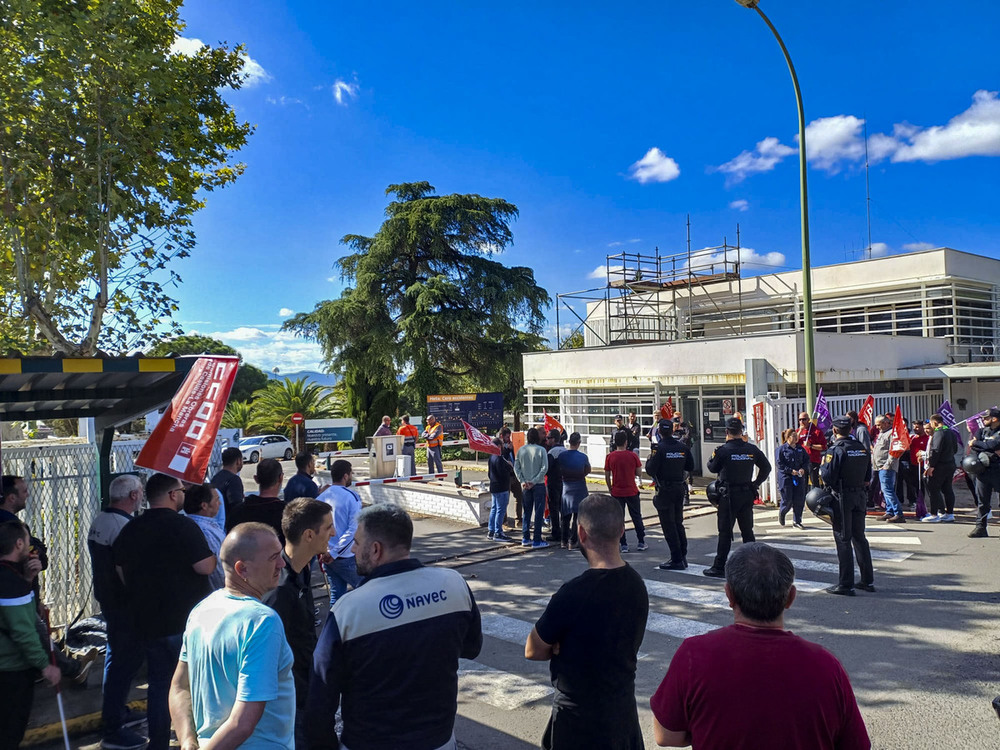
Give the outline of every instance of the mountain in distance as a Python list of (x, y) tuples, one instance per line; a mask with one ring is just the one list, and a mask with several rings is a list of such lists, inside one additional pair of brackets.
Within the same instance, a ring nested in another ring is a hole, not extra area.
[[(333, 374), (304, 370), (303, 371), (289, 372), (280, 371), (276, 377), (283, 379), (297, 380), (304, 377), (308, 380), (324, 387), (332, 387), (340, 380), (339, 376)], [(269, 372), (269, 377), (274, 377)]]

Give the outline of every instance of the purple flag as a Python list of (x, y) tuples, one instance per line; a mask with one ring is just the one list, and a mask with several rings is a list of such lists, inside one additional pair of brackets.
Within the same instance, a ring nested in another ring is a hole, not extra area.
[(961, 446), (963, 441), (962, 440), (961, 435), (957, 429), (955, 417), (949, 400), (945, 400), (940, 407), (938, 412), (943, 418), (945, 426), (949, 428), (954, 433), (959, 445)]
[(971, 435), (975, 436), (977, 432), (983, 425), (982, 419), (988, 412), (984, 411), (969, 418), (966, 423)]
[(832, 419), (822, 387), (818, 394), (814, 411), (817, 421), (817, 427), (824, 432), (832, 427)]

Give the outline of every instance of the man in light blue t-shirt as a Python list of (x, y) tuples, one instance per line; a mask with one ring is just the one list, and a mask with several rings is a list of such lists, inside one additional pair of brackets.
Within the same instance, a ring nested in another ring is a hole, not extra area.
[(179, 663), (170, 690), (170, 715), (182, 750), (190, 750), (211, 740), (224, 746), (253, 748), (290, 748), (294, 746), (295, 697), (292, 670), (293, 658), (279, 615), (260, 599), (277, 586), (284, 563), (282, 547), (272, 527), (251, 521), (234, 528), (224, 539), (219, 558), (225, 570), (226, 585), (201, 601), (191, 612), (184, 633)]

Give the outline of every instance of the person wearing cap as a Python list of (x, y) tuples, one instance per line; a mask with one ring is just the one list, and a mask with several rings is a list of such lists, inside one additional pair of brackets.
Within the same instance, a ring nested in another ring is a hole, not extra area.
[(629, 450), (633, 452), (638, 458), (639, 454), (640, 441), (642, 434), (642, 427), (638, 419), (635, 411), (629, 411), (629, 418), (627, 428), (630, 434), (627, 445)]
[(617, 414), (614, 418), (614, 423), (615, 423), (610, 436), (610, 449), (611, 451), (615, 450), (616, 441), (615, 443), (616, 435), (620, 432), (625, 432), (627, 444), (631, 437), (631, 432), (628, 427), (625, 426), (623, 415)]
[(707, 465), (708, 470), (718, 475), (717, 483), (722, 497), (718, 507), (718, 530), (719, 534), (716, 557), (711, 567), (704, 569), (703, 574), (709, 577), (725, 578), (725, 567), (732, 543), (734, 523), (739, 523), (743, 543), (753, 542), (753, 503), (759, 487), (767, 478), (771, 470), (771, 465), (766, 456), (754, 445), (743, 439), (743, 424), (740, 419), (730, 418), (726, 423), (727, 442), (715, 450)]
[[(833, 505), (833, 529), (839, 564), (839, 584), (826, 589), (829, 594), (855, 596), (855, 587), (874, 593), (872, 560), (868, 541), (865, 536), (867, 489), (872, 477), (871, 455), (867, 447), (851, 434), (853, 425), (851, 418), (845, 416), (833, 420), (833, 444), (825, 452), (821, 469), (821, 479), (833, 491), (836, 501)], [(860, 572), (860, 582), (854, 582), (854, 558), (855, 554)]]
[(427, 416), (427, 425), (422, 436), (427, 440), (427, 450), (428, 474), (443, 473), (442, 453), (443, 435), (443, 428), (433, 415)]
[(989, 452), (989, 464), (985, 471), (975, 477), (977, 508), (977, 515), (975, 529), (967, 535), (972, 538), (988, 537), (987, 530), (988, 518), (991, 508), (993, 491), (1000, 493), (1000, 459), (996, 452), (1000, 447), (1000, 408), (991, 407), (983, 419), (983, 426), (978, 429), (975, 435), (968, 443), (973, 453)]

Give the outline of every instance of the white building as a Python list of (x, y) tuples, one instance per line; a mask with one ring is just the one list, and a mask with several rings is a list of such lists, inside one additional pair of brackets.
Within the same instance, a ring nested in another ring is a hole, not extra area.
[[(805, 407), (801, 282), (800, 271), (743, 277), (727, 248), (710, 259), (621, 255), (608, 258), (608, 283), (605, 289), (559, 296), (564, 313), (572, 300), (585, 304), (585, 314), (574, 312), (584, 336), (584, 348), (530, 353), (523, 356), (528, 418), (540, 420), (544, 410), (559, 417), (568, 430), (582, 432), (593, 464), (602, 459), (615, 414), (636, 410), (645, 425), (652, 425), (653, 412), (669, 397), (697, 434), (696, 461), (701, 467), (724, 437), (724, 420), (738, 412), (749, 420), (753, 402), (767, 401), (769, 428), (765, 446), (771, 453), (781, 429), (794, 423), (794, 413)], [(869, 393), (876, 395), (876, 411), (890, 411), (899, 402), (906, 417), (928, 417), (948, 397), (959, 421), (1000, 401), (1000, 366), (994, 354), (1000, 337), (1000, 261), (947, 248), (814, 268), (812, 273), (816, 380), (836, 413), (859, 407)]]

